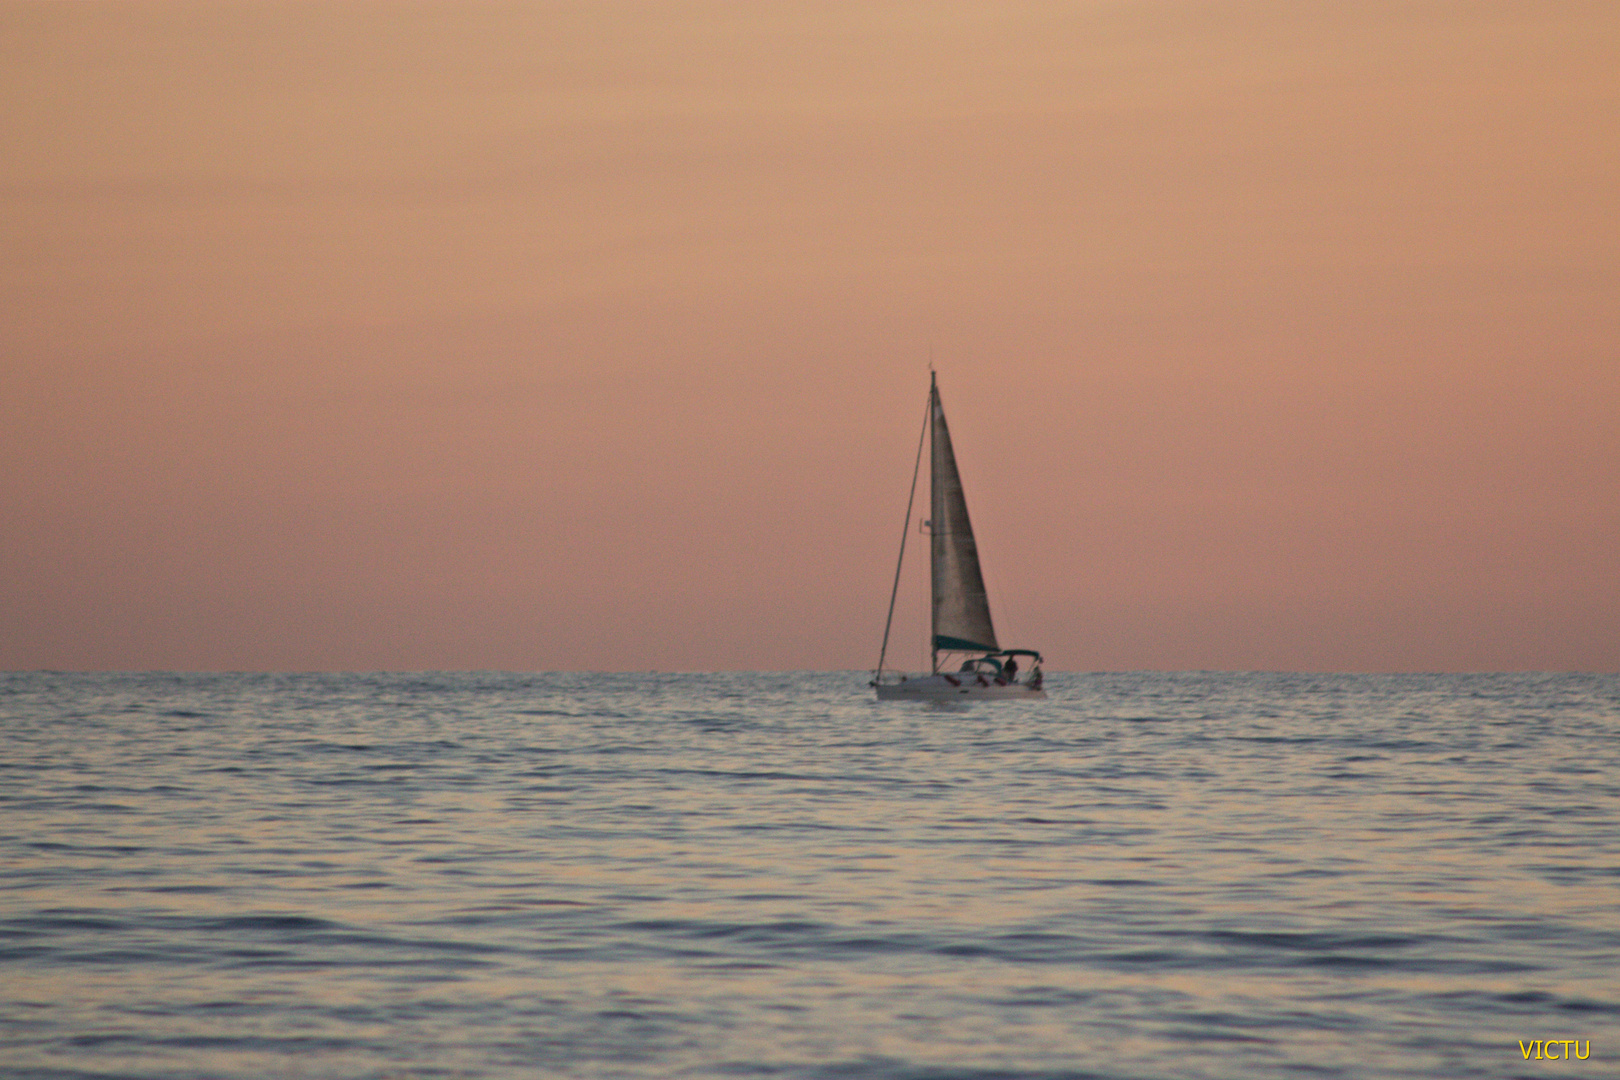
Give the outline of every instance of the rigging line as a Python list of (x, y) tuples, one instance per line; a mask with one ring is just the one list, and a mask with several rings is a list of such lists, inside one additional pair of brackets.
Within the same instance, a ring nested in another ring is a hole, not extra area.
[(933, 398), (930, 394), (919, 439), (913, 476), (903, 525), (900, 549), (880, 653), (880, 658), (874, 681), (881, 681), (901, 574), (906, 543), (909, 534), (911, 518), (918, 478), (920, 474), (920, 462), (923, 445), (932, 413)]

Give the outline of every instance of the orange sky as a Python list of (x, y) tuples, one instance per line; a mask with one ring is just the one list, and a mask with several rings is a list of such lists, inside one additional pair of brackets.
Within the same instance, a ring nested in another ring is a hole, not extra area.
[[(933, 351), (1003, 644), (1041, 647), (1058, 669), (1620, 670), (1620, 8), (1612, 3), (1232, 0), (827, 3), (594, 1), (534, 4), (0, 4), (0, 505), (0, 668), (356, 669), (857, 668), (874, 664)], [(900, 598), (898, 656), (919, 663), (925, 588), (918, 568)]]

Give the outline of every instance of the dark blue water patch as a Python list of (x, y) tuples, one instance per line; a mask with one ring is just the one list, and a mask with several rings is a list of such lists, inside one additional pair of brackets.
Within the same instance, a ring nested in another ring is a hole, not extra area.
[(84, 948), (58, 947), (51, 950), (49, 958), (52, 967), (66, 967), (79, 966), (112, 970), (137, 970), (146, 966), (169, 968), (213, 964), (217, 959), (213, 951), (164, 942), (143, 946)]
[[(1234, 1022), (1230, 1019), (1216, 1019), (1204, 1021), (1211, 1026), (1197, 1027), (1170, 1025), (1163, 1030), (1164, 1037), (1181, 1042), (1193, 1042), (1244, 1043), (1272, 1046), (1282, 1040), (1227, 1026)], [(1190, 1019), (1198, 1020), (1203, 1018), (1194, 1017)]]
[(842, 1063), (807, 1066), (758, 1067), (733, 1063), (732, 1069), (745, 1071), (728, 1071), (726, 1075), (782, 1076), (811, 1080), (1126, 1080), (1147, 1075), (1129, 1070), (1100, 1072), (1060, 1069), (1001, 1067), (969, 1067), (945, 1065), (933, 1066), (912, 1064), (888, 1058), (875, 1057)]
[(7, 1070), (7, 1080), (130, 1080), (138, 1078), (163, 1076), (165, 1080), (172, 1076), (187, 1079), (206, 1077), (205, 1073), (194, 1071), (155, 1073), (130, 1071), (129, 1067), (89, 1068), (59, 1068), (25, 1065), (18, 1065)]
[(7, 943), (0, 944), (0, 964), (32, 964), (42, 960), (55, 958), (57, 947), (53, 944), (37, 943), (15, 945)]
[(534, 925), (557, 925), (558, 916), (572, 916), (584, 911), (596, 911), (600, 905), (580, 901), (546, 897), (535, 897), (497, 905), (489, 905), (436, 918), (420, 925), (469, 928), (497, 926), (520, 927)]
[(1410, 935), (1376, 934), (1345, 934), (1341, 933), (1215, 930), (1198, 935), (1212, 942), (1249, 949), (1264, 949), (1303, 952), (1341, 951), (1354, 949), (1377, 950), (1398, 950), (1434, 944), (1432, 939)]
[(68, 909), (64, 910), (46, 910), (27, 915), (15, 916), (0, 921), (0, 935), (51, 934), (82, 931), (122, 931), (134, 924), (123, 918), (105, 916)]
[(1100, 1001), (1110, 996), (1110, 992), (1101, 990), (1076, 990), (1064, 987), (1038, 986), (1017, 987), (1001, 996), (990, 996), (985, 998), (985, 1003), (992, 1006), (1019, 1009), (1067, 1009)]
[(267, 913), (228, 917), (215, 919), (180, 920), (175, 923), (175, 929), (195, 929), (200, 931), (220, 933), (233, 933), (263, 931), (279, 933), (306, 933), (335, 931), (341, 928), (339, 924), (323, 919), (299, 914)]
[(1420, 997), (1442, 1011), (1486, 1017), (1561, 1017), (1571, 1014), (1582, 1016), (1588, 1015), (1609, 1017), (1620, 1016), (1620, 1001), (1606, 1001), (1563, 996), (1545, 991), (1526, 990), (1506, 993), (1475, 991), (1424, 994)]
[(367, 1044), (363, 1041), (344, 1038), (325, 1038), (310, 1036), (190, 1036), (153, 1038), (132, 1032), (107, 1032), (67, 1036), (61, 1041), (70, 1046), (93, 1048), (124, 1047), (138, 1046), (154, 1049), (218, 1049), (254, 1052), (277, 1052), (302, 1056), (317, 1052), (344, 1052)]

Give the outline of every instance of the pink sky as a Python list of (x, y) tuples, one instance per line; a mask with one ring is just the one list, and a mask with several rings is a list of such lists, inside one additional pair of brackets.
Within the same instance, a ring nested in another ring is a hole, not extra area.
[[(1132, 2), (590, 3), (563, 4), (0, 4), (0, 506), (0, 668), (361, 669), (862, 668), (875, 662), (932, 352), (949, 414), (1002, 643), (1042, 648), (1057, 669), (1620, 670), (1620, 8), (1610, 2)], [(918, 566), (901, 595), (897, 656), (919, 663), (926, 587)]]

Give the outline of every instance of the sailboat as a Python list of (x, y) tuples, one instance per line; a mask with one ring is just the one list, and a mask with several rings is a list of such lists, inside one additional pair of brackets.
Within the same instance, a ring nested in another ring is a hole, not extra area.
[[(871, 683), (879, 700), (1044, 697), (1041, 653), (1028, 649), (1003, 649), (998, 645), (961, 482), (935, 376), (931, 371), (929, 399), (918, 451), (879, 662)], [(920, 469), (923, 436), (929, 436), (931, 515), (923, 524), (931, 539), (932, 671), (926, 674), (887, 676), (886, 655)]]

